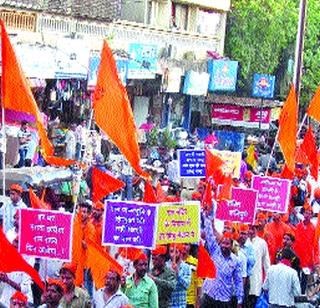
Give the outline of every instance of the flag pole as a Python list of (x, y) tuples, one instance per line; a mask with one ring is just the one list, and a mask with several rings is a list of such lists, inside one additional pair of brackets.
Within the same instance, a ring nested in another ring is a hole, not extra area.
[(298, 140), (301, 131), (308, 116), (308, 115), (309, 114), (305, 113), (301, 123), (298, 130), (297, 134), (297, 138)]
[(3, 136), (2, 141), (3, 143), (0, 150), (2, 158), (2, 182), (3, 190), (2, 188), (3, 198), (3, 202), (4, 202), (6, 194), (6, 174), (5, 169), (6, 151), (6, 139), (5, 120), (5, 110), (3, 106), (3, 100), (1, 106), (2, 119), (1, 126), (2, 126), (1, 129)]

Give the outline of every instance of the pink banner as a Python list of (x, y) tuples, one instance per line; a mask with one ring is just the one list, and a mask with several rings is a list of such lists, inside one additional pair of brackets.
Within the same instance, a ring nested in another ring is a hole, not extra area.
[(291, 180), (283, 179), (272, 177), (258, 176), (254, 176), (252, 183), (252, 188), (257, 190), (258, 194), (257, 209), (264, 210), (272, 212), (287, 213), (290, 195)]
[(247, 189), (237, 188), (233, 187), (232, 190), (232, 200), (225, 200), (218, 203), (216, 214), (216, 218), (221, 220), (228, 221), (251, 224), (254, 222), (255, 216), (257, 196), (257, 191), (252, 189)]
[(65, 261), (70, 261), (72, 249), (71, 245), (72, 231), (72, 214), (55, 211), (31, 209), (22, 209), (20, 212), (19, 248), (19, 252), (26, 255), (43, 258), (54, 259)]
[(250, 108), (250, 122), (256, 122), (265, 124), (269, 124), (270, 123), (271, 115), (271, 109)]
[(244, 108), (241, 106), (232, 105), (226, 104), (213, 104), (212, 107), (212, 118), (217, 119), (223, 120), (238, 121), (243, 121), (244, 119)]

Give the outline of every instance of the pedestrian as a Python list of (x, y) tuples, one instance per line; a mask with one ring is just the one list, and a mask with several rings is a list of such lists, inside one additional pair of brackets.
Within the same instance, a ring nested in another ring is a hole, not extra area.
[(78, 160), (82, 161), (82, 159), (83, 159), (89, 135), (87, 127), (87, 121), (83, 119), (77, 127), (75, 132), (76, 136), (76, 148), (75, 159)]
[(203, 294), (200, 307), (203, 308), (230, 308), (232, 297), (234, 293), (237, 299), (237, 307), (241, 308), (243, 300), (243, 285), (241, 263), (237, 256), (233, 255), (232, 250), (233, 240), (228, 232), (224, 233), (219, 245), (217, 239), (218, 233), (214, 225), (214, 220), (208, 217), (205, 217), (204, 222), (205, 226), (204, 231), (206, 239), (206, 244), (209, 253), (214, 262), (217, 269), (217, 276), (213, 279), (206, 279), (203, 285)]
[(62, 281), (58, 279), (54, 279), (48, 278), (45, 292), (42, 297), (42, 305), (37, 308), (60, 308), (59, 304), (64, 294), (64, 289), (65, 289), (64, 285)]
[(93, 203), (91, 219), (91, 222), (95, 229), (95, 242), (98, 244), (96, 245), (101, 245), (102, 241), (103, 216), (104, 210), (104, 205), (102, 202), (98, 201), (99, 202)]
[(129, 299), (119, 288), (121, 282), (121, 278), (120, 274), (116, 272), (111, 270), (106, 273), (105, 280), (105, 287), (100, 289), (95, 293), (94, 298), (94, 302), (93, 306), (96, 308), (121, 308), (125, 305), (129, 304)]
[(278, 264), (271, 266), (267, 272), (267, 275), (263, 287), (264, 290), (268, 291), (269, 297), (269, 308), (290, 307), (295, 307), (294, 297), (301, 294), (299, 279), (296, 271), (291, 268), (291, 253), (289, 249), (284, 249), (282, 253), (281, 259)]
[(266, 241), (258, 236), (257, 235), (257, 230), (258, 222), (256, 221), (253, 225), (249, 227), (249, 233), (248, 231), (249, 238), (254, 250), (255, 258), (256, 256), (256, 261), (252, 270), (252, 274), (250, 277), (250, 281), (249, 298), (247, 308), (254, 308), (258, 298), (261, 293), (263, 281), (263, 273), (267, 272), (270, 266), (270, 260), (268, 248)]
[(129, 299), (130, 304), (135, 307), (144, 308), (159, 308), (158, 299), (158, 291), (157, 287), (155, 283), (147, 274), (148, 262), (148, 257), (144, 254), (140, 254), (134, 261), (133, 266), (134, 264), (135, 271), (132, 276), (128, 277), (122, 277), (121, 286), (122, 290), (126, 295)]
[(157, 287), (158, 291), (159, 304), (159, 308), (165, 308), (170, 307), (172, 293), (175, 288), (177, 282), (176, 273), (170, 268), (166, 265), (167, 255), (167, 246), (158, 246), (151, 252), (152, 258), (153, 267), (149, 276), (155, 283)]
[(168, 265), (177, 275), (177, 283), (172, 293), (171, 301), (170, 306), (172, 308), (185, 308), (187, 304), (187, 291), (190, 285), (191, 281), (191, 270), (189, 266), (184, 262), (182, 258), (182, 254), (184, 249), (184, 244), (171, 244), (169, 248), (169, 252), (170, 258)]
[(65, 142), (66, 150), (65, 148), (66, 158), (68, 159), (72, 159), (73, 161), (76, 157), (76, 124), (72, 123), (69, 128), (65, 136)]
[(3, 230), (6, 234), (9, 230), (14, 228), (14, 214), (15, 216), (17, 210), (23, 208), (27, 208), (26, 204), (23, 202), (22, 198), (23, 188), (18, 184), (11, 184), (9, 192), (10, 200), (6, 201), (0, 209), (0, 217), (2, 218), (3, 224)]
[(65, 292), (61, 300), (60, 299), (60, 304), (59, 308), (67, 308), (71, 307), (78, 308), (90, 308), (92, 307), (90, 298), (88, 292), (82, 288), (75, 286), (75, 278), (77, 267), (74, 263), (64, 263), (60, 271), (60, 278), (63, 283), (65, 288)]
[(29, 145), (29, 144), (31, 140), (31, 134), (29, 130), (28, 129), (28, 122), (22, 120), (20, 130), (18, 131), (18, 135), (17, 135), (19, 143), (19, 153), (20, 159), (19, 157), (18, 167), (24, 167), (25, 165), (25, 161)]
[(28, 300), (26, 296), (21, 292), (19, 291), (17, 291), (11, 296), (10, 301), (10, 307), (8, 308), (18, 308), (16, 307), (23, 308), (27, 308)]

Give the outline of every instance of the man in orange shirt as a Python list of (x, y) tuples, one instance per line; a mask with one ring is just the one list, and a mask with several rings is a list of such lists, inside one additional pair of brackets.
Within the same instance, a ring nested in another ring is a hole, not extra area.
[[(281, 214), (279, 213), (274, 213), (273, 216), (273, 221), (267, 224), (266, 225), (265, 230), (271, 234), (273, 235), (274, 241), (274, 255), (281, 247), (282, 249), (283, 241), (283, 237), (285, 233), (290, 233), (291, 229), (288, 225), (281, 221)], [(272, 257), (273, 264), (274, 262), (275, 255), (272, 256)]]
[(92, 217), (91, 221), (95, 229), (95, 242), (99, 245), (101, 245), (102, 241), (102, 236), (103, 220), (104, 204), (101, 202), (99, 201), (93, 204), (92, 214), (91, 218)]
[(301, 281), (301, 287), (303, 293), (306, 288), (307, 278), (304, 272), (311, 272), (315, 265), (319, 264), (319, 254), (318, 247), (315, 243), (315, 228), (311, 221), (313, 214), (312, 207), (308, 204), (304, 209), (303, 215), (305, 219), (297, 225), (295, 233), (296, 240), (293, 247), (298, 256), (300, 260), (300, 265), (303, 271)]
[[(87, 240), (90, 239), (95, 242), (96, 233), (95, 228), (90, 219), (92, 207), (88, 202), (83, 202), (78, 205), (79, 209), (74, 221), (73, 238), (73, 257), (72, 255), (73, 263), (77, 264), (76, 279), (76, 285), (79, 286), (83, 283), (83, 278), (85, 279), (84, 284), (90, 295), (92, 298), (93, 286), (92, 279), (90, 271), (87, 267)], [(82, 276), (85, 274), (85, 277)]]

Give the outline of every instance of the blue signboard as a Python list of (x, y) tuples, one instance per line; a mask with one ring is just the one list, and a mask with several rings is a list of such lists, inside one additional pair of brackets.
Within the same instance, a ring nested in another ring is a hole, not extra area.
[(130, 61), (128, 67), (128, 79), (154, 79), (157, 69), (157, 45), (149, 44), (131, 43), (129, 46)]
[(209, 74), (205, 73), (206, 72), (200, 73), (193, 71), (188, 71), (185, 75), (183, 91), (184, 94), (197, 96), (206, 95), (208, 90), (209, 76)]
[(208, 71), (210, 75), (209, 87), (209, 91), (235, 91), (236, 89), (238, 63), (237, 61), (221, 60), (208, 60)]
[(218, 141), (214, 148), (218, 150), (227, 150), (233, 152), (243, 152), (244, 148), (244, 143), (245, 135), (246, 134), (237, 132), (231, 131), (214, 131), (215, 136), (217, 137)]
[(201, 178), (205, 177), (205, 150), (204, 150), (182, 149), (184, 150), (178, 150), (179, 172), (179, 176), (183, 178)]
[(273, 98), (274, 94), (275, 80), (275, 76), (271, 75), (263, 74), (254, 74), (253, 81), (253, 87), (252, 94), (254, 97), (267, 98)]

